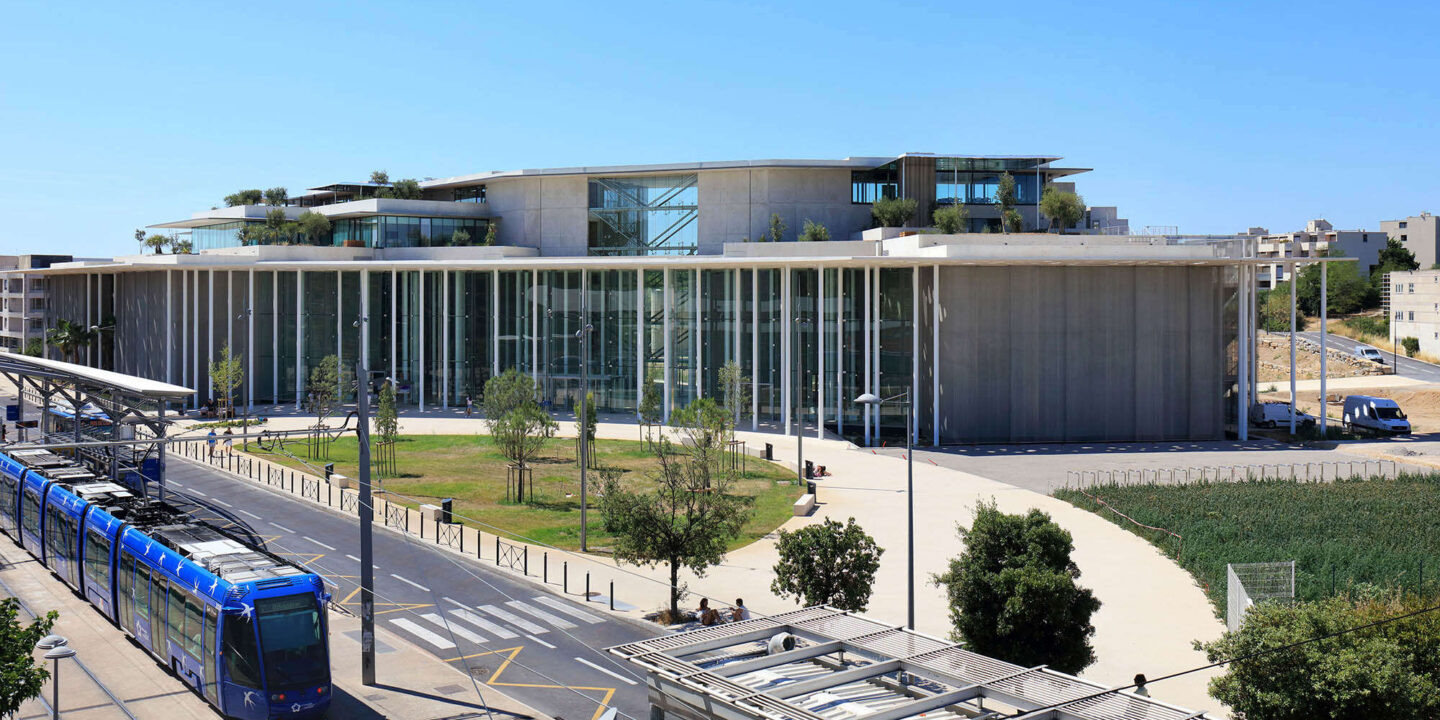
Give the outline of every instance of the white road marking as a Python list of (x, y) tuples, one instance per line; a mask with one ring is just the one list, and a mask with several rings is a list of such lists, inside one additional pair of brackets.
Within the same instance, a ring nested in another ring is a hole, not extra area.
[(206, 493), (203, 492), (197, 489), (191, 489), (189, 492), (195, 495), (206, 497)]
[(539, 638), (532, 635), (527, 634), (525, 637), (539, 644), (551, 649), (556, 649), (556, 646), (545, 641)]
[(460, 607), (449, 611), (454, 616), (488, 631), (502, 639), (517, 638), (517, 634), (506, 628), (472, 612), (462, 604), (445, 596), (445, 600)]
[(358, 562), (360, 562), (360, 558), (357, 557), (353, 555), (347, 554), (345, 556), (353, 561)]
[(401, 618), (389, 620), (392, 624), (406, 630), (439, 649), (452, 649), (456, 647), (454, 643), (409, 620)]
[(429, 588), (410, 580), (396, 574), (391, 574), (391, 577), (408, 584), (421, 590), (426, 592), (430, 592)]
[(420, 616), (433, 624), (446, 629), (455, 635), (463, 638), (477, 644), (484, 645), (488, 642), (484, 637), (478, 635), (464, 627), (458, 624), (452, 623), (447, 623), (443, 617), (435, 613), (425, 613)]
[(263, 518), (258, 515), (244, 509), (240, 509), (239, 512), (258, 520)]
[(582, 658), (576, 657), (575, 660), (598, 671), (606, 674), (630, 685), (636, 685), (637, 682), (629, 678), (602, 667)]
[(302, 536), (302, 538), (307, 540), (315, 544), (328, 549), (336, 552), (337, 548), (317, 540), (308, 536)]
[(492, 605), (481, 605), (478, 609), (500, 618), (530, 633), (541, 634), (548, 632), (548, 629), (544, 627), (531, 622), (510, 612)]
[(233, 507), (232, 505), (224, 501), (217, 498), (212, 498), (212, 501), (216, 503), (225, 507)]
[(591, 613), (578, 609), (568, 602), (547, 596), (535, 596), (533, 599), (538, 602), (590, 624), (604, 623), (604, 619)]
[(277, 523), (266, 521), (271, 525), (283, 531), (293, 534), (295, 531)]
[(509, 601), (504, 604), (526, 613), (551, 624), (561, 629), (569, 629), (577, 627), (575, 624), (557, 616), (532, 607), (521, 601)]

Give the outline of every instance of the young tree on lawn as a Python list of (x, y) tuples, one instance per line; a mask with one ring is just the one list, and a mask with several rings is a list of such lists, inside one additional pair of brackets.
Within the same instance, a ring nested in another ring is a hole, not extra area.
[(1039, 205), (1039, 210), (1051, 220), (1051, 229), (1058, 227), (1061, 234), (1078, 223), (1083, 217), (1085, 207), (1083, 199), (1075, 193), (1058, 190), (1053, 187), (1047, 187), (1044, 192)]
[[(1016, 183), (1014, 177), (1008, 172), (1004, 172), (999, 179), (996, 194), (996, 203), (1000, 206), (1002, 225), (1006, 233), (1011, 232), (1011, 218), (1010, 214), (1016, 204), (1018, 199)], [(1015, 231), (1018, 232), (1018, 226)]]
[[(586, 429), (586, 440), (589, 446), (593, 447), (597, 434), (598, 412), (593, 391), (586, 393), (585, 403)], [(572, 411), (576, 417), (577, 431), (577, 437), (580, 422), (581, 410), (578, 397), (573, 404)], [(588, 457), (591, 468), (595, 466), (596, 458), (592, 452)]]
[(497, 421), (490, 424), (493, 440), (499, 447), (503, 455), (518, 467), (525, 468), (539, 453), (548, 439), (554, 436), (558, 425), (533, 399), (528, 402), (508, 411)]
[(222, 347), (221, 358), (208, 363), (210, 377), (213, 390), (219, 404), (218, 415), (222, 418), (233, 417), (234, 394), (244, 380), (243, 356), (233, 355), (228, 343)]
[(798, 238), (799, 241), (807, 242), (828, 241), (832, 238), (830, 232), (825, 226), (806, 219), (804, 225), (802, 232)]
[(942, 234), (956, 234), (964, 231), (968, 213), (963, 206), (956, 204), (950, 204), (935, 210), (932, 216), (935, 226)]
[(917, 201), (912, 198), (886, 198), (877, 199), (872, 205), (872, 216), (880, 227), (904, 227), (914, 215), (918, 205)]
[(40, 694), (51, 673), (42, 664), (36, 664), (33, 653), (35, 645), (51, 632), (58, 613), (53, 610), (27, 624), (21, 624), (18, 615), (20, 604), (17, 598), (2, 598), (0, 602), (0, 716), (11, 717), (18, 712), (22, 704)]
[[(1324, 600), (1291, 604), (1260, 603), (1249, 610), (1240, 628), (1206, 644), (1196, 644), (1212, 662), (1233, 658), (1223, 674), (1210, 681), (1210, 694), (1246, 720), (1291, 720), (1297, 718), (1429, 718), (1440, 716), (1440, 620), (1431, 612), (1358, 632), (1340, 632), (1424, 609), (1423, 600), (1329, 598)], [(1303, 642), (1331, 633), (1336, 635), (1321, 642)], [(1292, 644), (1292, 649), (1265, 653)]]
[[(663, 397), (656, 371), (647, 372), (642, 390), (642, 395), (637, 410), (640, 422), (644, 425), (649, 426), (658, 425), (664, 418)], [(646, 432), (648, 440), (648, 427)]]
[(63, 318), (58, 320), (55, 327), (48, 330), (46, 334), (46, 342), (61, 353), (62, 359), (68, 362), (76, 362), (80, 348), (87, 346), (95, 339), (96, 334), (94, 330)]
[(344, 374), (337, 356), (333, 354), (324, 357), (310, 372), (307, 390), (307, 410), (317, 416), (317, 424), (323, 425), (327, 423), (329, 416), (339, 409), (341, 384), (344, 380)]
[(612, 476), (598, 504), (606, 527), (614, 536), (614, 556), (617, 561), (650, 566), (666, 563), (670, 571), (670, 614), (677, 618), (683, 589), (679, 582), (679, 571), (687, 567), (698, 576), (724, 559), (729, 541), (737, 537), (751, 513), (751, 498), (730, 494), (732, 475), (723, 473), (710, 478), (713, 484), (706, 488), (707, 474), (690, 455), (672, 453), (669, 441), (663, 438), (653, 448), (659, 466), (653, 477), (653, 487), (642, 489), (624, 487)]
[(782, 530), (777, 543), (779, 562), (772, 568), (775, 578), (770, 589), (780, 597), (795, 596), (797, 603), (807, 605), (830, 605), (846, 611), (863, 612), (867, 607), (883, 550), (851, 517), (844, 525), (828, 517), (822, 524), (807, 526), (793, 532)]
[(376, 432), (382, 442), (393, 443), (398, 439), (399, 429), (394, 382), (387, 381), (382, 384), (379, 394), (378, 405), (374, 420)]
[(686, 442), (682, 445), (694, 461), (696, 473), (701, 474), (702, 487), (710, 488), (712, 484), (713, 476), (730, 471), (724, 465), (722, 460), (732, 433), (732, 425), (730, 413), (710, 397), (696, 399), (672, 414), (671, 425), (679, 430)]
[(1072, 536), (1052, 521), (1048, 514), (1032, 508), (1026, 516), (1002, 513), (993, 502), (977, 504), (973, 525), (956, 527), (967, 549), (951, 561), (947, 572), (932, 579), (947, 590), (954, 635), (973, 651), (1025, 666), (1048, 665), (1063, 672), (1078, 673), (1096, 660), (1088, 639), (1096, 632), (1090, 618), (1100, 605), (1089, 590), (1075, 585), (1080, 573), (1071, 558)]
[(751, 408), (751, 379), (744, 375), (740, 365), (732, 360), (725, 363), (720, 369), (718, 374), (720, 387), (723, 393), (723, 405), (731, 415), (732, 423), (732, 428), (737, 427), (743, 414), (748, 414)]
[(495, 423), (501, 421), (510, 411), (527, 404), (536, 403), (536, 386), (534, 380), (530, 375), (519, 372), (511, 367), (499, 375), (489, 378), (485, 384), (480, 405), (493, 434)]

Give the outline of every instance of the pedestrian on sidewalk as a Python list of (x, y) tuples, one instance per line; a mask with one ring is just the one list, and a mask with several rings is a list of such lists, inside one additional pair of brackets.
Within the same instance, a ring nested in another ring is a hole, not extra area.
[(4, 443), (7, 442), (7, 436), (8, 432), (6, 423), (0, 421), (0, 443)]
[(465, 400), (465, 409), (466, 417), (472, 417), (474, 404), (473, 403), (473, 399), (471, 395), (467, 394)]
[(208, 457), (214, 457), (216, 448), (217, 434), (213, 428), (207, 433), (207, 443)]
[(224, 450), (226, 455), (233, 454), (233, 437), (234, 433), (232, 428), (227, 427), (224, 433), (225, 436), (224, 441)]

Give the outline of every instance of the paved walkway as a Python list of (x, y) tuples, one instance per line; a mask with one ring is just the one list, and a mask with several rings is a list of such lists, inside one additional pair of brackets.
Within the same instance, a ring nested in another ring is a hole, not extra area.
[[(976, 502), (994, 499), (1002, 510), (1018, 514), (1039, 507), (1074, 535), (1076, 562), (1082, 572), (1081, 584), (1093, 589), (1103, 605), (1095, 617), (1097, 662), (1082, 675), (1099, 682), (1122, 685), (1139, 671), (1152, 677), (1205, 664), (1204, 656), (1191, 648), (1191, 641), (1216, 638), (1224, 629), (1202, 592), (1189, 575), (1145, 541), (1098, 516), (1037, 492), (922, 461), (915, 468), (917, 630), (944, 637), (951, 631), (944, 592), (928, 580), (964, 548), (953, 528), (970, 520)], [(905, 465), (903, 459), (857, 447), (843, 440), (806, 438), (805, 457), (829, 468), (832, 475), (819, 482), (819, 509), (810, 517), (792, 519), (782, 527), (792, 530), (830, 516), (841, 521), (853, 516), (886, 550), (868, 613), (899, 625), (905, 622)], [(729, 554), (725, 563), (700, 578), (681, 573), (690, 590), (730, 603), (738, 595), (758, 614), (794, 609), (794, 603), (773, 597), (769, 588), (777, 556), (772, 536)], [(649, 610), (665, 604), (665, 568), (618, 568), (601, 554), (585, 559), (571, 559), (571, 572), (594, 572), (597, 584), (614, 580), (616, 597)], [(463, 418), (463, 410), (402, 414), (402, 434), (477, 434), (485, 431), (483, 420)], [(1193, 709), (1220, 712), (1222, 707), (1208, 696), (1205, 686), (1214, 673), (1195, 673), (1152, 687), (1159, 699)], [(789, 461), (796, 454), (793, 436), (740, 432), (752, 448), (772, 442), (778, 457)], [(601, 438), (636, 439), (640, 430), (633, 424), (602, 422), (597, 430)], [(314, 419), (298, 416), (273, 416), (267, 429), (302, 428)], [(561, 422), (561, 434), (575, 434), (574, 423)]]

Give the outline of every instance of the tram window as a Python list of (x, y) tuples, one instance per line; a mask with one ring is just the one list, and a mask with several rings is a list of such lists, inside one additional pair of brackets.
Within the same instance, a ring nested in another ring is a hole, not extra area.
[(216, 641), (217, 609), (208, 603), (205, 607), (205, 618), (203, 640), (203, 662), (205, 677), (204, 689), (206, 697), (213, 701), (217, 699), (217, 676), (215, 662), (215, 645)]
[(39, 534), (39, 500), (38, 495), (34, 490), (27, 489), (23, 492), (22, 501), (22, 519), (24, 528), (32, 534)]
[[(150, 569), (143, 565), (136, 565), (135, 572), (134, 595), (136, 607), (135, 611), (138, 616), (149, 622), (150, 610), (149, 594), (150, 584)], [(152, 632), (158, 629), (152, 627)]]
[(85, 574), (87, 581), (105, 589), (109, 587), (108, 577), (110, 546), (109, 540), (97, 529), (91, 529), (86, 533), (85, 556)]
[(134, 627), (132, 615), (133, 605), (133, 582), (134, 564), (133, 559), (129, 553), (122, 550), (119, 560), (117, 575), (117, 613), (122, 627), (130, 630)]
[(172, 584), (169, 593), (169, 600), (167, 616), (168, 620), (169, 639), (182, 649), (185, 645), (184, 628), (184, 602), (180, 588)]
[(225, 617), (223, 621), (223, 648), (226, 670), (231, 682), (248, 687), (260, 687), (257, 662), (258, 652), (252, 620), (233, 614)]
[(196, 599), (186, 593), (185, 598), (185, 647), (187, 652), (197, 659), (202, 657), (201, 650), (201, 635), (203, 628), (203, 621), (202, 610)]

